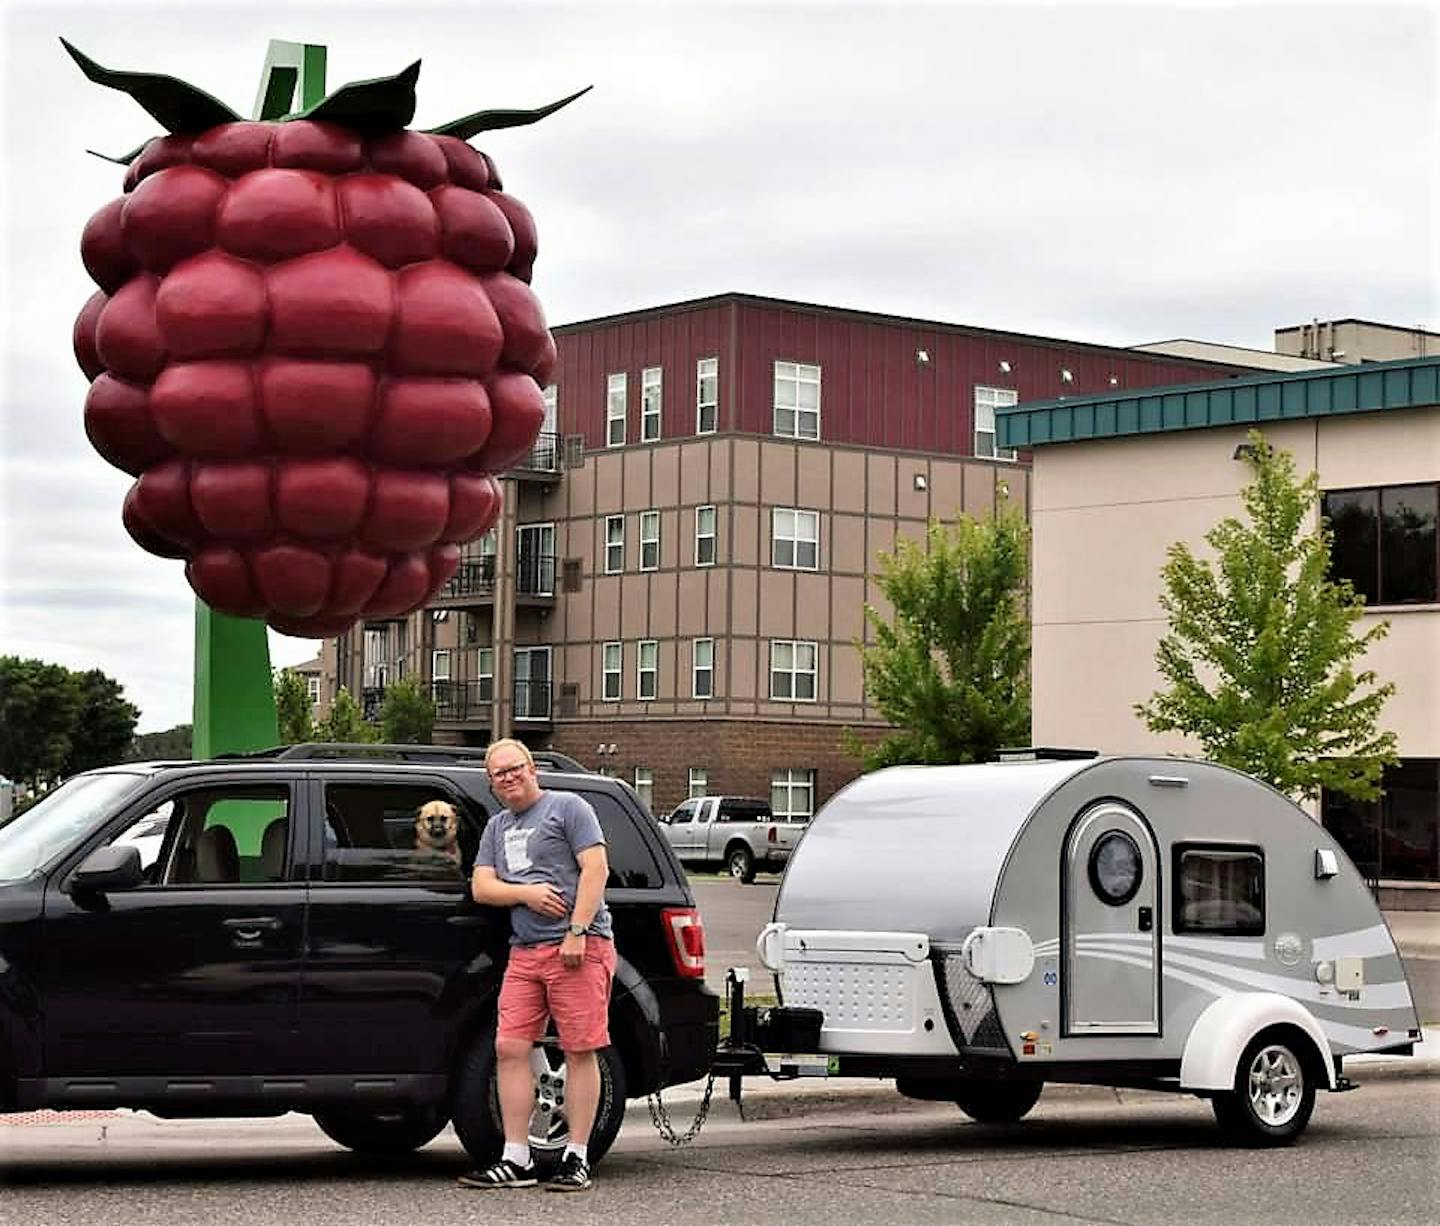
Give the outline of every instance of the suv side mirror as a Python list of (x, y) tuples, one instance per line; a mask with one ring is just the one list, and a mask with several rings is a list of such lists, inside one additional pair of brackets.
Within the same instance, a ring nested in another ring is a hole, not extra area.
[(667, 814), (659, 814), (655, 816), (655, 819), (658, 824), (670, 824), (671, 818), (671, 814), (665, 813)]
[(132, 845), (113, 844), (96, 850), (86, 857), (72, 877), (72, 884), (75, 889), (98, 894), (133, 889), (145, 883), (139, 848)]

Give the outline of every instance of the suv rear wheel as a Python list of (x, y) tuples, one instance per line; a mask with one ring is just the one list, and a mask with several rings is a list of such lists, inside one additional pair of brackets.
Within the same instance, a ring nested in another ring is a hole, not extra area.
[[(477, 1164), (486, 1165), (498, 1158), (505, 1140), (500, 1112), (493, 1030), (486, 1030), (473, 1042), (456, 1078), (452, 1118), (461, 1143)], [(529, 1123), (529, 1141), (533, 1159), (542, 1171), (549, 1171), (558, 1163), (570, 1134), (566, 1109), (566, 1061), (556, 1039), (551, 1035), (535, 1046), (531, 1059), (536, 1083), (536, 1104)], [(588, 1158), (592, 1165), (610, 1149), (623, 1123), (626, 1101), (626, 1085), (623, 1065), (614, 1047), (599, 1050), (600, 1098), (588, 1145)]]
[(315, 1113), (314, 1120), (325, 1134), (342, 1146), (358, 1153), (375, 1156), (396, 1156), (412, 1152), (428, 1143), (443, 1129), (447, 1121), (443, 1107), (437, 1106), (418, 1107), (387, 1113), (347, 1109), (334, 1109)]

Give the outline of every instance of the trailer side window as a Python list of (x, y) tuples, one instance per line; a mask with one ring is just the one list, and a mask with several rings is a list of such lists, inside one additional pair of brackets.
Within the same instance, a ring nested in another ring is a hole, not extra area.
[(1199, 933), (1215, 935), (1262, 935), (1265, 930), (1264, 857), (1259, 847), (1211, 846), (1184, 844), (1175, 847), (1174, 933)]

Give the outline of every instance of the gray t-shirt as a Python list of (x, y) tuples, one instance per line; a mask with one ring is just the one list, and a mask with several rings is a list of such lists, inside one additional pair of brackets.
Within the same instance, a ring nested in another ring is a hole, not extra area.
[[(518, 814), (502, 809), (486, 824), (475, 861), (476, 865), (492, 867), (501, 881), (514, 884), (552, 883), (560, 890), (567, 904), (567, 915), (551, 919), (522, 904), (511, 907), (512, 945), (556, 944), (564, 938), (573, 912), (579, 880), (578, 852), (605, 843), (603, 831), (591, 804), (569, 792), (546, 792), (530, 807)], [(586, 934), (612, 938), (611, 916), (603, 901)]]

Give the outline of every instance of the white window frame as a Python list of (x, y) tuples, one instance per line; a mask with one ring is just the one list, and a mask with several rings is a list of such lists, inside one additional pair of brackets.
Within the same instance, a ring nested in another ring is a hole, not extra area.
[(807, 821), (814, 815), (816, 778), (816, 770), (812, 768), (784, 768), (771, 771), (771, 807), (773, 816), (778, 819), (790, 821)]
[[(554, 596), (557, 557), (555, 526), (553, 522), (543, 522), (516, 525), (516, 575), (517, 589), (521, 581), (521, 559), (526, 553), (523, 542), (528, 538), (537, 542), (533, 551), (537, 561), (537, 572), (535, 576), (535, 590), (525, 594), (536, 596)], [(548, 557), (548, 573), (546, 561)]]
[(694, 799), (705, 796), (708, 791), (708, 769), (691, 767), (688, 771), (687, 784), (687, 799)]
[[(641, 701), (653, 701), (658, 695), (658, 640), (640, 640), (637, 645), (637, 699)], [(649, 692), (646, 693), (646, 681), (647, 673), (649, 680)], [(647, 654), (651, 659), (650, 667), (646, 667)]]
[(628, 377), (626, 373), (620, 372), (607, 375), (607, 386), (606, 447), (624, 446), (626, 439), (626, 421), (628, 413)]
[(1013, 389), (976, 385), (974, 389), (974, 441), (973, 454), (977, 457), (1013, 462), (1017, 459), (1017, 450), (997, 447), (998, 427), (996, 419), (996, 409), (1015, 405), (1018, 401), (1018, 393)]
[[(795, 508), (775, 507), (772, 511), (772, 568), (815, 571), (819, 569), (820, 539), (819, 512)], [(802, 557), (803, 546), (809, 546), (813, 552), (807, 563)]]
[[(698, 359), (696, 366), (696, 435), (715, 434), (718, 428), (718, 357)], [(707, 411), (709, 419), (707, 424)]]
[(532, 661), (539, 656), (545, 659), (544, 672), (545, 682), (550, 691), (543, 711), (530, 709), (528, 693), (526, 710), (523, 715), (517, 710), (511, 710), (516, 720), (547, 720), (551, 718), (554, 707), (554, 694), (555, 680), (553, 668), (553, 652), (550, 645), (513, 648), (512, 654), (512, 701), (514, 696), (513, 684), (521, 680), (519, 660), (523, 654), (527, 660), (525, 681), (535, 683)]
[(623, 699), (623, 643), (618, 641), (603, 642), (601, 659), (602, 669), (601, 700), (605, 702), (617, 702)]
[(321, 680), (319, 676), (307, 675), (305, 679), (306, 685), (307, 697), (312, 708), (319, 705), (321, 693)]
[(476, 679), (480, 692), (484, 691), (484, 683), (488, 680), (492, 702), (494, 697), (495, 648), (493, 647), (476, 647)]
[[(715, 505), (696, 506), (695, 515), (695, 566), (700, 567), (715, 566), (718, 549), (717, 528), (718, 519)], [(709, 519), (709, 532), (703, 531), (702, 521), (707, 511)], [(703, 547), (708, 542), (708, 550)]]
[[(770, 640), (770, 701), (810, 703), (817, 702), (818, 682), (818, 643), (814, 641), (792, 640)], [(777, 692), (777, 677), (788, 678), (788, 693)], [(808, 677), (810, 694), (806, 696), (800, 694), (801, 679)], [(809, 659), (808, 667), (802, 665), (801, 661), (807, 655)]]
[(624, 572), (625, 534), (625, 515), (607, 515), (604, 520), (605, 539), (603, 545), (603, 569), (605, 574), (619, 574)]
[(653, 812), (653, 787), (654, 783), (653, 772), (652, 768), (636, 766), (633, 773), (633, 789), (639, 799)]
[(432, 649), (431, 676), (432, 681), (450, 681), (452, 677), (452, 658), (450, 649)]
[[(639, 571), (644, 572), (657, 571), (660, 567), (661, 513), (657, 510), (646, 510), (639, 514)], [(647, 563), (647, 547), (653, 548), (653, 556)]]
[[(693, 639), (692, 648), (692, 697), (703, 700), (713, 699), (714, 691), (715, 653), (713, 636)], [(702, 665), (702, 654), (705, 661)]]
[(558, 418), (558, 388), (556, 384), (551, 384), (542, 389), (544, 409), (541, 430), (553, 436), (558, 434), (557, 424)]
[[(774, 436), (817, 441), (821, 436), (821, 369), (820, 365), (776, 360), (773, 369), (773, 432)], [(813, 406), (802, 404), (808, 398), (802, 389), (814, 387)], [(788, 429), (782, 425), (782, 414), (789, 416)]]
[(641, 402), (642, 415), (640, 441), (644, 443), (657, 441), (661, 438), (662, 426), (663, 382), (663, 372), (661, 367), (648, 367), (641, 370)]

